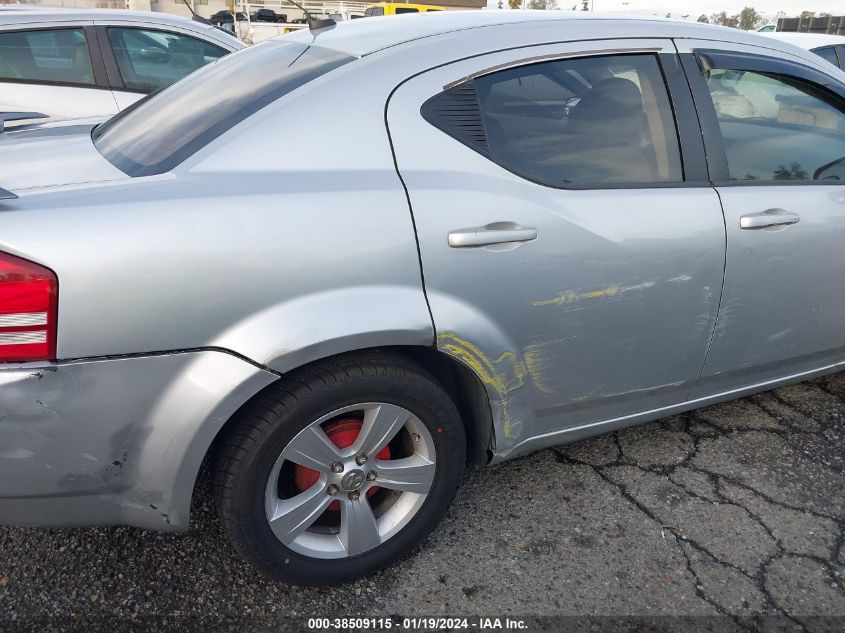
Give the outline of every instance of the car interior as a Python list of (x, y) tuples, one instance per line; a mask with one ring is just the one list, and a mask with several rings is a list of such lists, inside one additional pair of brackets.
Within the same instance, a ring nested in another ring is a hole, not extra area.
[(190, 37), (168, 33), (129, 28), (108, 28), (109, 38), (123, 80), (127, 88), (146, 91), (153, 91), (168, 85), (185, 75), (224, 55), (226, 51)]
[(0, 77), (10, 79), (83, 84), (94, 84), (94, 79), (92, 67), (84, 32), (80, 29), (58, 29), (53, 30), (14, 32), (0, 34)]
[(750, 72), (727, 70), (712, 70), (706, 77), (721, 129), (731, 180), (840, 180), (841, 170), (829, 167), (845, 156), (845, 114), (826, 101), (811, 88), (787, 79)]
[(554, 184), (603, 181), (625, 183), (681, 180), (677, 139), (665, 90), (655, 79), (661, 77), (656, 65), (652, 68), (647, 64), (654, 59), (643, 56), (618, 56), (541, 63), (528, 67), (519, 67), (476, 79), (491, 155), (507, 167), (538, 181)]

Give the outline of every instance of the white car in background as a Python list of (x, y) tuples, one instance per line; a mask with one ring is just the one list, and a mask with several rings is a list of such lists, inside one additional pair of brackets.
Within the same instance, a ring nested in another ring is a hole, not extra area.
[(845, 36), (810, 33), (784, 32), (767, 32), (763, 34), (795, 45), (815, 53), (841, 69), (845, 69)]
[(220, 29), (188, 18), (161, 13), (114, 10), (92, 10), (11, 5), (0, 10), (0, 114), (14, 112), (37, 112), (58, 118), (101, 116), (114, 114), (151, 92), (167, 86), (191, 72), (229, 53), (243, 48), (245, 44)]

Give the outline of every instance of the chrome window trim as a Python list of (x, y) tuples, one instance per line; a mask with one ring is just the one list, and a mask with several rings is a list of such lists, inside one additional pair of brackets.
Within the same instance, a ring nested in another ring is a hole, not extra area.
[(507, 69), (549, 61), (567, 59), (626, 54), (659, 54), (664, 48), (652, 47), (645, 48), (615, 48), (585, 51), (552, 53), (544, 55), (540, 55), (495, 65), (470, 74), (462, 78), (449, 83), (443, 86), (444, 91), (475, 79)]

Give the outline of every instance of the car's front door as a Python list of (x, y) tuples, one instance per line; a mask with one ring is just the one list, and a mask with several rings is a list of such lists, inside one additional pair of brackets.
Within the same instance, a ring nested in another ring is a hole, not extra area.
[(86, 23), (66, 23), (59, 27), (49, 24), (33, 24), (0, 30), (0, 111), (32, 111), (58, 117), (68, 118), (115, 114), (119, 110), (110, 90), (93, 27)]
[(462, 360), (484, 381), (502, 425), (497, 448), (501, 454), (551, 442), (556, 432), (682, 402), (701, 372), (716, 317), (724, 266), (724, 224), (718, 197), (706, 181), (703, 147), (687, 85), (669, 40), (627, 40), (547, 45), (480, 56), (423, 73), (399, 86), (388, 105), (388, 124), (400, 173), (406, 186), (417, 230), (425, 286), (441, 350)]
[(770, 50), (747, 46), (726, 47), (724, 43), (687, 40), (679, 43), (702, 120), (713, 179), (724, 205), (728, 244), (722, 305), (704, 373), (696, 395), (761, 383), (841, 363), (845, 357), (845, 214), (845, 89), (821, 61), (811, 64), (787, 54), (772, 56)]
[(97, 27), (109, 78), (114, 89), (114, 97), (121, 109), (126, 108), (147, 94), (166, 87), (188, 74), (228, 54), (229, 50), (215, 44), (184, 33), (128, 24), (104, 24)]
[(845, 361), (845, 155), (845, 87), (835, 77), (837, 71), (821, 61), (811, 63), (785, 53), (774, 57), (769, 49), (687, 40), (679, 43), (695, 95), (707, 141), (713, 179), (724, 206), (727, 234), (727, 258), (722, 304), (711, 349), (697, 395), (766, 382)]

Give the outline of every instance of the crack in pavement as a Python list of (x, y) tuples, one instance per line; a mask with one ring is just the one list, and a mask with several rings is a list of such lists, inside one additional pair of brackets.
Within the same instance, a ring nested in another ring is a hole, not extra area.
[[(724, 568), (749, 580), (764, 599), (762, 613), (775, 613), (786, 617), (806, 631), (803, 623), (773, 595), (766, 581), (772, 565), (787, 557), (810, 561), (822, 569), (830, 586), (845, 594), (840, 574), (837, 570), (839, 553), (845, 548), (845, 527), (841, 518), (833, 514), (779, 500), (738, 477), (703, 466), (698, 459), (704, 443), (747, 435), (751, 438), (772, 435), (793, 447), (800, 438), (813, 438), (828, 442), (839, 437), (830, 430), (831, 422), (841, 423), (844, 397), (817, 383), (798, 385), (833, 399), (822, 420), (816, 419), (817, 413), (801, 410), (778, 392), (759, 394), (737, 401), (754, 407), (781, 428), (764, 427), (732, 428), (730, 424), (715, 424), (696, 410), (656, 423), (688, 436), (688, 447), (682, 447), (684, 454), (668, 463), (644, 464), (626, 452), (623, 434), (634, 434), (636, 427), (615, 432), (612, 436), (616, 455), (610, 460), (605, 454), (600, 465), (575, 456), (581, 443), (552, 449), (558, 463), (588, 467), (649, 519), (671, 534), (684, 557), (698, 596), (722, 614), (731, 616), (738, 625), (747, 629), (746, 625), (717, 598), (708, 594), (691, 552), (696, 551)], [(667, 524), (657, 508), (649, 505), (648, 494), (639, 495), (627, 485), (624, 472), (617, 477), (611, 476), (614, 469), (633, 468), (650, 478), (663, 478), (689, 499), (734, 508), (760, 527), (774, 546), (774, 551), (760, 558), (754, 569), (749, 570), (716, 554), (708, 545), (684, 533), (682, 529)], [(796, 546), (785, 543), (767, 519), (751, 505), (764, 508), (765, 513), (787, 512), (829, 523), (827, 533), (835, 535), (832, 542), (825, 541), (826, 557), (804, 551), (796, 551)], [(797, 426), (794, 422), (767, 405), (765, 397), (770, 397), (781, 406), (803, 418), (812, 420), (813, 428)], [(803, 450), (798, 457), (831, 474), (840, 475), (843, 469), (837, 465), (814, 461)], [(703, 494), (681, 476), (683, 470), (702, 476), (709, 489)], [(719, 412), (718, 406), (704, 409), (711, 414)], [(747, 492), (744, 502), (737, 490)]]

